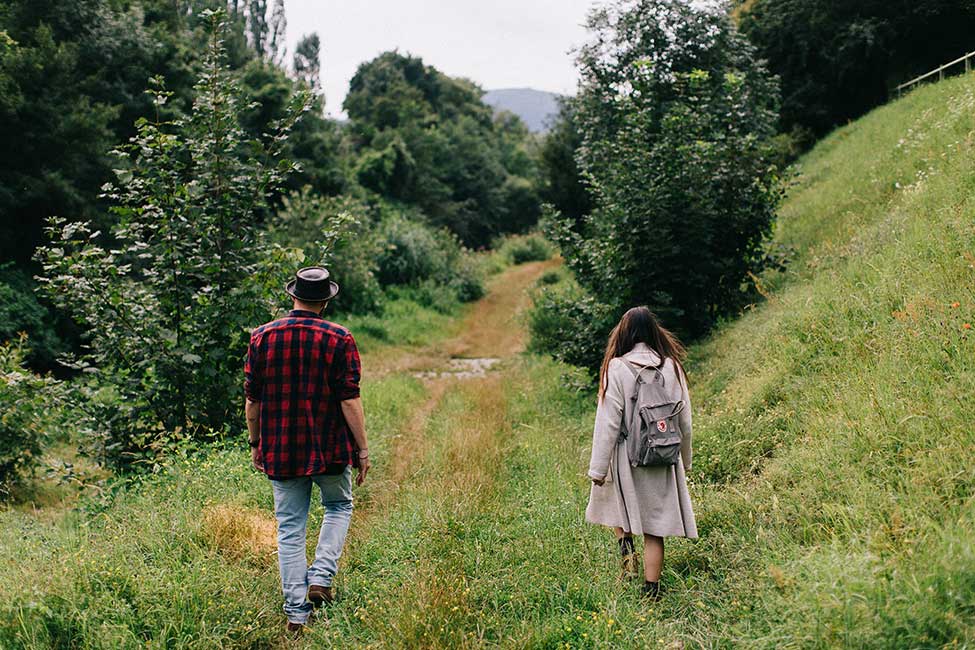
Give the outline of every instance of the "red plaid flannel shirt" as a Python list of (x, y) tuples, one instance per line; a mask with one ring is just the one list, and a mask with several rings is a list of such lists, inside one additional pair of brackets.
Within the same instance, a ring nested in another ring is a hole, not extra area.
[(285, 317), (261, 326), (252, 333), (245, 368), (245, 394), (251, 400), (260, 403), (260, 449), (266, 474), (273, 480), (326, 473), (350, 464), (357, 465), (354, 440), (341, 410), (340, 402), (358, 397), (361, 366), (356, 344), (349, 331), (309, 311), (293, 310)]

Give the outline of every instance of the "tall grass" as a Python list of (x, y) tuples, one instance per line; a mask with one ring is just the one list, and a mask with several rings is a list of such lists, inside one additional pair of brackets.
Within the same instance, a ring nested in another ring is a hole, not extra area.
[[(199, 457), (173, 458), (160, 474), (124, 488), (117, 496), (91, 497), (80, 511), (67, 513), (54, 523), (46, 523), (27, 513), (11, 510), (0, 514), (0, 646), (3, 650), (56, 648), (89, 649), (141, 648), (272, 648), (281, 644), (280, 597), (274, 548), (271, 490), (267, 480), (249, 467), (246, 446), (240, 444)], [(412, 403), (421, 399), (424, 391), (417, 380), (400, 376), (386, 378), (363, 392), (374, 430), (385, 432), (370, 447), (381, 464)], [(358, 494), (362, 502), (370, 499), (368, 488)], [(321, 507), (314, 509), (312, 519), (321, 520)]]
[[(337, 585), (340, 600), (297, 646), (441, 648), (962, 648), (975, 646), (975, 433), (975, 173), (975, 79), (970, 76), (924, 88), (832, 134), (802, 161), (802, 174), (784, 207), (777, 239), (799, 251), (788, 272), (765, 278), (771, 297), (692, 350), (689, 373), (695, 405), (695, 462), (690, 477), (701, 540), (668, 540), (661, 603), (640, 600), (637, 585), (620, 582), (612, 535), (581, 521), (589, 489), (585, 471), (594, 405), (565, 367), (533, 356), (506, 361), (498, 374), (457, 384), (422, 384), (399, 373), (365, 386), (376, 470), (357, 497), (357, 512)], [(243, 446), (174, 462), (157, 476), (51, 523), (25, 512), (0, 512), (0, 648), (284, 648), (274, 552), (268, 544), (271, 504), (266, 481), (248, 468)], [(400, 324), (422, 336), (425, 327)]]

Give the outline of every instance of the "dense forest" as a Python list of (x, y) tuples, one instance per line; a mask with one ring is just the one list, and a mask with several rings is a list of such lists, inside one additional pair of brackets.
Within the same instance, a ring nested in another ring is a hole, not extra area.
[[(0, 7), (0, 272), (0, 334), (8, 369), (52, 372), (66, 383), (29, 375), (77, 407), (70, 428), (84, 431), (92, 454), (106, 464), (125, 468), (157, 454), (155, 443), (177, 431), (194, 438), (236, 432), (241, 425), (234, 404), (245, 333), (282, 309), (281, 281), (301, 265), (326, 263), (343, 286), (332, 313), (372, 317), (366, 328), (382, 340), (406, 303), (446, 313), (481, 297), (490, 266), (478, 252), (497, 246), (503, 236), (539, 228), (559, 248), (572, 281), (538, 289), (530, 316), (532, 348), (594, 371), (609, 327), (629, 304), (648, 304), (682, 337), (693, 341), (762, 298), (761, 275), (789, 265), (791, 251), (770, 241), (792, 160), (814, 137), (882, 102), (893, 82), (958, 54), (975, 20), (969, 4), (945, 0), (914, 3), (908, 16), (883, 3), (847, 5), (750, 0), (725, 8), (662, 0), (611, 3), (591, 9), (586, 24), (591, 39), (575, 55), (581, 81), (544, 136), (531, 135), (516, 115), (492, 111), (475, 81), (447, 76), (415, 55), (391, 50), (359, 65), (344, 102), (345, 122), (325, 117), (321, 78), (328, 61), (318, 34), (303, 35), (293, 53), (284, 51), (285, 0), (70, 0), (11, 0)], [(8, 409), (8, 437), (51, 429), (28, 381), (13, 389), (19, 409)], [(536, 237), (522, 243), (516, 260), (546, 257), (550, 249)], [(27, 434), (9, 455), (26, 468), (37, 462)]]
[(33, 276), (41, 269), (34, 252), (45, 240), (44, 228), (50, 217), (92, 224), (92, 231), (110, 232), (120, 219), (103, 187), (135, 161), (116, 155), (138, 136), (141, 119), (167, 124), (176, 131), (192, 112), (209, 48), (207, 10), (225, 10), (221, 62), (238, 88), (241, 152), (249, 141), (266, 145), (275, 124), (286, 118), (295, 101), (307, 102), (276, 155), (294, 166), (267, 194), (265, 204), (253, 211), (251, 224), (281, 245), (307, 248), (309, 264), (323, 252), (314, 248), (334, 217), (348, 213), (334, 246), (343, 249), (335, 270), (348, 288), (336, 306), (346, 312), (379, 311), (384, 286), (454, 282), (461, 300), (478, 297), (477, 280), (463, 260), (462, 249), (487, 247), (497, 235), (530, 229), (540, 214), (535, 145), (521, 121), (511, 114), (497, 116), (481, 101), (482, 89), (470, 81), (450, 78), (414, 56), (390, 51), (360, 66), (344, 105), (350, 119), (341, 123), (324, 117), (321, 87), (321, 43), (316, 33), (304, 36), (292, 54), (284, 51), (285, 18), (283, 0), (266, 1), (73, 0), (69, 2), (7, 1), (0, 10), (0, 135), (4, 153), (0, 169), (0, 340), (30, 331), (30, 361), (37, 369), (58, 369), (57, 356), (77, 349), (85, 334), (66, 314), (35, 294)]

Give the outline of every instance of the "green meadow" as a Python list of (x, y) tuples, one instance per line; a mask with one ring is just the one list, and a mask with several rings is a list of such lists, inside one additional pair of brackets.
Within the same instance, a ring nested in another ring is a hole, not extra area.
[[(245, 442), (185, 449), (152, 474), (61, 502), (50, 496), (0, 512), (0, 649), (213, 648), (973, 648), (975, 640), (975, 165), (975, 75), (922, 88), (831, 134), (799, 162), (774, 238), (794, 251), (787, 269), (758, 278), (766, 298), (692, 348), (688, 370), (694, 405), (694, 464), (690, 477), (701, 539), (668, 541), (660, 603), (641, 601), (638, 585), (620, 581), (613, 536), (582, 521), (589, 488), (585, 473), (596, 398), (574, 369), (522, 352), (524, 339), (501, 334), (523, 330), (527, 297), (553, 263), (512, 264), (495, 275), (486, 298), (462, 311), (437, 313), (402, 300), (394, 322), (350, 322), (364, 329), (364, 397), (375, 467), (361, 490), (337, 584), (339, 599), (297, 642), (285, 639), (280, 605), (270, 486), (250, 467)], [(483, 375), (419, 377), (446, 348), (501, 360)], [(310, 517), (309, 544), (315, 537), (321, 507)]]

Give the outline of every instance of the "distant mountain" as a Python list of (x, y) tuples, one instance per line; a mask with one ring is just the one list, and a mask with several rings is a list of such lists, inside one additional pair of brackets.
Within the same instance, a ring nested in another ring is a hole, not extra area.
[(527, 88), (514, 88), (510, 89), (500, 89), (487, 91), (483, 97), (483, 101), (497, 111), (506, 110), (518, 115), (526, 124), (529, 130), (537, 133), (546, 131), (551, 120), (558, 111), (558, 94)]

